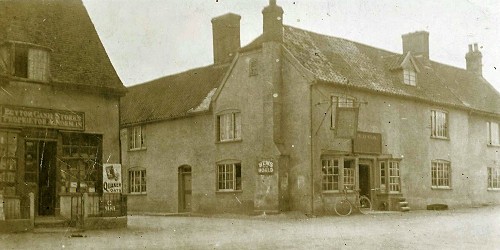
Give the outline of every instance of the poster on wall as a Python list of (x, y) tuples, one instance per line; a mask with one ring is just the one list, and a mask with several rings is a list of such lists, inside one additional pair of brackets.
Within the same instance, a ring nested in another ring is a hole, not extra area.
[(103, 164), (103, 193), (121, 193), (122, 191), (121, 169), (121, 164)]

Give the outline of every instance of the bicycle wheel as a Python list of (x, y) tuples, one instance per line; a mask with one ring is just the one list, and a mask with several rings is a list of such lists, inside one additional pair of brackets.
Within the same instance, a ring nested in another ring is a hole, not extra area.
[(346, 199), (341, 199), (336, 202), (334, 208), (335, 212), (340, 216), (347, 216), (351, 214), (352, 210), (352, 206), (350, 202)]
[(362, 214), (366, 214), (372, 211), (372, 205), (370, 199), (365, 196), (361, 196), (359, 200), (359, 202), (358, 206), (359, 210)]

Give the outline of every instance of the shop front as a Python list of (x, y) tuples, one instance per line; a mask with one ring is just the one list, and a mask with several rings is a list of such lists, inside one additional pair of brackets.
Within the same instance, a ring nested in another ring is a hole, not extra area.
[(0, 193), (5, 204), (1, 214), (5, 220), (18, 220), (27, 219), (36, 224), (37, 218), (53, 217), (64, 221), (69, 226), (85, 226), (85, 219), (91, 217), (121, 216), (126, 214), (126, 206), (122, 205), (124, 201), (121, 196), (121, 172), (113, 173), (112, 177), (116, 179), (119, 184), (114, 184), (115, 189), (103, 189), (107, 184), (102, 180), (106, 174), (106, 167), (103, 163), (103, 138), (106, 134), (85, 132), (85, 112), (80, 112), (23, 106), (0, 105)]
[(360, 195), (368, 197), (371, 201), (373, 210), (394, 210), (399, 211), (404, 203), (399, 203), (404, 199), (401, 192), (400, 163), (402, 159), (396, 158), (389, 154), (382, 154), (382, 141), (381, 134), (375, 133), (362, 132), (358, 131), (352, 141), (351, 148), (351, 152), (343, 152), (332, 150), (323, 150), (321, 157), (321, 170), (322, 182), (321, 192), (323, 211), (325, 213), (333, 213), (333, 208), (338, 199), (342, 198), (345, 190), (347, 190), (348, 198), (354, 201), (356, 192), (353, 190), (358, 190)]

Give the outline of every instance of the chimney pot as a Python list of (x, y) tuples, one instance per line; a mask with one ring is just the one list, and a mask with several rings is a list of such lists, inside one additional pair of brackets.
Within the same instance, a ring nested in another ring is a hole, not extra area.
[(469, 51), (466, 55), (465, 57), (466, 61), (466, 70), (470, 72), (477, 75), (482, 76), (482, 54), (479, 50), (478, 43), (473, 43), (475, 44), (469, 44)]

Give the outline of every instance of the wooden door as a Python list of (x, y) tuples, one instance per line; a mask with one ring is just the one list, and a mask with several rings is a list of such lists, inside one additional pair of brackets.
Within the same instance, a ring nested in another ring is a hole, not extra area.
[(179, 168), (179, 212), (187, 212), (191, 211), (191, 206), (192, 188), (191, 167), (187, 166), (183, 166)]

